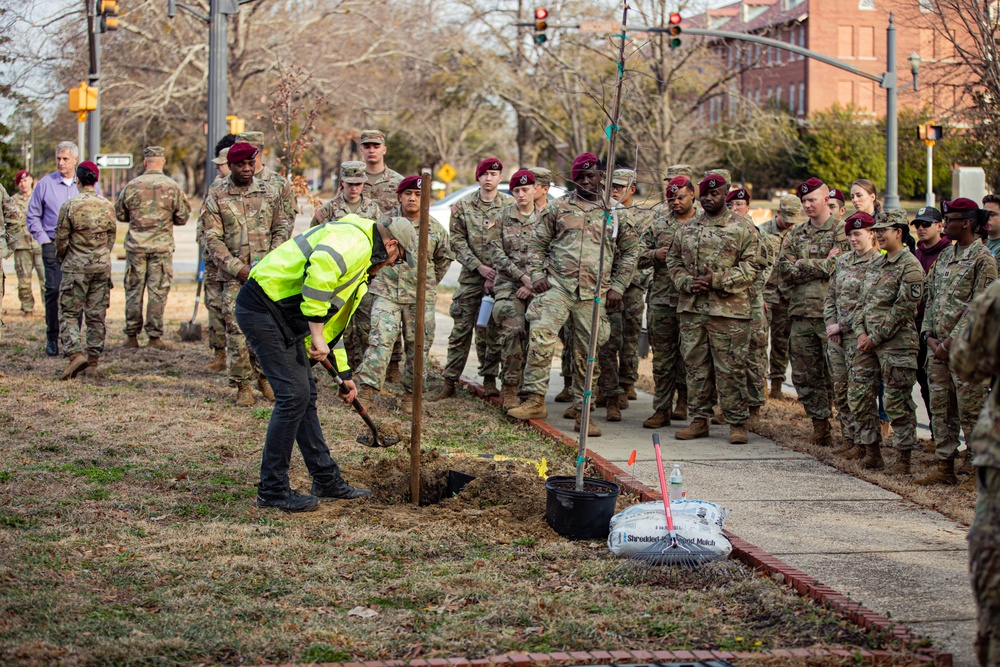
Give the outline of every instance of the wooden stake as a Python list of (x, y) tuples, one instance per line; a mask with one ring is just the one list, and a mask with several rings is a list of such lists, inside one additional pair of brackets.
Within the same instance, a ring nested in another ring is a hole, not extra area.
[(425, 346), (425, 323), (427, 268), (427, 260), (429, 237), (429, 210), (432, 178), (430, 169), (424, 168), (421, 173), (420, 187), (421, 192), (418, 240), (416, 313), (414, 349), (410, 455), (411, 459), (411, 503), (419, 506), (420, 472), (420, 455), (422, 416), (422, 402)]

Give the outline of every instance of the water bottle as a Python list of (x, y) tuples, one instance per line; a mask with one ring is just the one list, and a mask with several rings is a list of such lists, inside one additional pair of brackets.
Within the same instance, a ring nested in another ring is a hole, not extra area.
[(476, 324), (476, 326), (484, 329), (488, 327), (495, 300), (494, 296), (486, 294), (482, 300)]
[(683, 488), (683, 480), (679, 464), (674, 464), (669, 478), (668, 487), (668, 496), (670, 502), (675, 502), (684, 499), (685, 495)]

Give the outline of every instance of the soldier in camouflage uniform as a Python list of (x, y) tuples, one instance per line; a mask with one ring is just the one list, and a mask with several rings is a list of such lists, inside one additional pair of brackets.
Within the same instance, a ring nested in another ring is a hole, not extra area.
[(450, 236), (451, 246), (456, 260), (462, 264), (458, 288), (454, 294), (449, 313), (455, 322), (449, 337), (447, 359), (444, 372), (445, 387), (433, 400), (441, 400), (454, 394), (456, 384), (467, 361), (474, 333), (480, 374), (483, 378), (487, 397), (500, 395), (495, 381), (500, 369), (500, 350), (497, 325), (491, 320), (485, 331), (477, 330), (476, 323), (483, 296), (492, 293), (496, 272), (491, 266), (487, 227), (513, 199), (508, 195), (498, 192), (503, 167), (499, 158), (491, 157), (481, 161), (476, 170), (476, 178), (480, 185), (479, 189), (458, 201), (451, 209)]
[(848, 401), (848, 385), (850, 361), (857, 349), (857, 333), (852, 329), (856, 311), (860, 311), (862, 305), (860, 297), (868, 266), (879, 255), (874, 230), (875, 218), (861, 211), (845, 220), (845, 228), (852, 250), (836, 256), (834, 269), (831, 274), (824, 309), (827, 337), (827, 357), (834, 389), (834, 401), (842, 427), (843, 447), (835, 452), (851, 458), (864, 458), (867, 446), (858, 445), (856, 420), (852, 416)]
[[(95, 191), (94, 185), (99, 177), (99, 170), (92, 161), (84, 161), (77, 166), (76, 173), (81, 193), (66, 201), (60, 209), (54, 240), (56, 244), (56, 256), (62, 267), (62, 279), (59, 292), (60, 340), (63, 351), (71, 360), (59, 379), (66, 380), (75, 377), (89, 366), (95, 369), (103, 352), (106, 334), (105, 321), (110, 299), (111, 281), (111, 251), (115, 242), (117, 229), (114, 206)], [(81, 341), (80, 319), (81, 313), (87, 326), (85, 346)]]
[[(363, 404), (370, 405), (374, 394), (381, 390), (394, 346), (402, 333), (405, 341), (405, 362), (402, 374), (402, 383), (405, 393), (401, 408), (405, 414), (411, 414), (412, 400), (417, 293), (419, 288), (417, 281), (417, 268), (402, 263), (381, 270), (370, 283), (369, 293), (374, 294), (369, 343), (358, 372), (360, 388), (359, 397)], [(448, 271), (452, 261), (447, 233), (442, 225), (434, 217), (429, 218), (424, 337), (424, 369), (429, 367), (428, 356), (433, 342), (435, 327), (436, 286)], [(418, 229), (420, 220), (420, 176), (413, 175), (403, 179), (398, 186), (399, 208), (381, 216), (381, 221), (388, 225), (394, 218), (405, 217)]]
[(499, 341), (502, 348), (502, 386), (503, 408), (509, 410), (517, 406), (517, 390), (521, 383), (526, 351), (528, 332), (526, 309), (533, 295), (531, 278), (527, 270), (528, 247), (538, 216), (534, 198), (536, 182), (534, 174), (527, 170), (518, 170), (511, 178), (509, 185), (516, 202), (503, 208), (496, 219), (489, 223), (489, 243), (491, 262), (497, 273), (494, 285), (495, 303), (491, 314), (499, 329)]
[(236, 142), (243, 142), (248, 143), (258, 150), (255, 167), (255, 178), (273, 188), (280, 197), (282, 218), (287, 228), (287, 237), (290, 237), (294, 229), (295, 219), (298, 212), (296, 195), (289, 180), (265, 166), (263, 162), (264, 150), (263, 133), (255, 131), (239, 133), (236, 137)]
[(791, 321), (788, 317), (788, 305), (787, 288), (781, 285), (777, 263), (784, 238), (793, 227), (807, 220), (802, 210), (801, 200), (795, 195), (789, 194), (781, 197), (778, 210), (772, 219), (759, 228), (766, 242), (770, 245), (775, 256), (775, 265), (765, 286), (764, 297), (770, 343), (769, 370), (770, 389), (769, 398), (780, 399), (784, 398), (782, 387), (788, 367), (788, 345)]
[[(916, 406), (912, 398), (916, 375), (918, 344), (915, 320), (923, 289), (924, 276), (922, 267), (908, 247), (913, 247), (906, 212), (899, 210), (877, 213), (875, 227), (880, 245), (885, 252), (866, 265), (866, 272), (861, 281), (859, 304), (851, 320), (852, 335), (857, 335), (857, 346), (850, 358), (848, 397), (850, 417), (856, 425), (857, 446), (867, 450), (862, 466), (868, 469), (882, 469), (883, 463), (880, 448), (880, 425), (877, 396), (880, 379), (884, 386), (884, 405), (893, 429), (893, 446), (898, 452), (897, 462), (885, 472), (897, 475), (909, 474), (911, 453), (916, 444)], [(848, 219), (855, 220), (868, 214), (860, 213)]]
[(942, 250), (926, 277), (926, 304), (920, 333), (928, 345), (927, 373), (930, 391), (931, 412), (937, 469), (926, 477), (916, 480), (917, 484), (957, 484), (954, 468), (960, 429), (965, 433), (966, 441), (970, 441), (975, 423), (986, 397), (987, 384), (982, 381), (970, 382), (957, 376), (949, 366), (949, 352), (953, 342), (964, 334), (969, 318), (969, 305), (997, 279), (997, 262), (983, 242), (988, 212), (981, 210), (971, 200), (961, 198), (941, 204), (945, 220), (945, 235), (956, 243)]
[(124, 282), (126, 301), (126, 323), (124, 331), (127, 337), (126, 348), (139, 348), (137, 337), (143, 326), (143, 297), (148, 290), (145, 330), (149, 338), (148, 346), (155, 349), (168, 350), (173, 346), (161, 339), (164, 333), (163, 314), (172, 281), (174, 241), (172, 227), (187, 224), (190, 208), (186, 197), (178, 184), (162, 172), (165, 164), (164, 149), (158, 146), (148, 146), (143, 151), (145, 173), (128, 183), (120, 192), (115, 204), (117, 220), (130, 225), (125, 239), (126, 267)]
[(977, 607), (977, 634), (974, 646), (979, 665), (989, 667), (1000, 664), (1000, 384), (997, 380), (1000, 376), (1000, 282), (995, 282), (970, 304), (966, 327), (954, 340), (950, 353), (950, 367), (956, 376), (970, 385), (978, 385), (993, 378), (992, 389), (968, 440), (976, 470), (966, 484), (978, 489), (974, 518), (968, 534), (971, 583)]
[[(551, 204), (542, 212), (529, 245), (528, 266), (536, 296), (529, 306), (526, 317), (530, 325), (529, 344), (523, 379), (524, 391), (530, 395), (520, 406), (508, 412), (509, 416), (522, 420), (546, 417), (545, 396), (549, 382), (551, 361), (559, 330), (569, 318), (574, 322), (574, 340), (575, 377), (573, 385), (575, 404), (580, 413), (576, 418), (576, 430), (581, 429), (586, 367), (593, 310), (598, 296), (598, 331), (594, 332), (598, 346), (609, 338), (609, 327), (605, 307), (618, 308), (634, 269), (639, 250), (638, 237), (632, 224), (620, 224), (615, 236), (608, 216), (599, 203), (601, 195), (601, 172), (596, 155), (584, 152), (574, 160), (570, 175), (577, 188), (573, 193)], [(595, 437), (601, 434), (594, 422), (589, 422), (588, 434)], [(599, 265), (602, 231), (605, 225), (603, 265)], [(594, 384), (600, 382), (600, 367), (595, 365), (593, 372)], [(597, 285), (597, 274), (600, 269), (601, 283)]]
[(682, 386), (685, 400), (687, 395), (686, 378), (680, 346), (680, 322), (677, 312), (678, 294), (667, 269), (666, 259), (678, 228), (696, 216), (694, 186), (688, 176), (675, 176), (666, 184), (666, 203), (654, 208), (652, 223), (641, 238), (642, 249), (638, 262), (639, 269), (652, 268), (653, 273), (648, 296), (648, 328), (653, 356), (654, 400), (654, 414), (643, 422), (643, 428), (659, 428), (670, 424), (675, 391), (679, 394)]
[(367, 198), (378, 203), (383, 213), (393, 210), (398, 204), (396, 197), (396, 190), (403, 177), (399, 174), (385, 165), (384, 158), (386, 153), (385, 138), (384, 134), (378, 130), (365, 130), (360, 133), (359, 142), (365, 165), (366, 182), (364, 186), (364, 193)]
[(710, 171), (698, 186), (703, 212), (677, 229), (665, 261), (668, 271), (677, 290), (681, 340), (688, 380), (689, 400), (693, 419), (690, 426), (675, 433), (678, 439), (690, 439), (708, 436), (711, 417), (717, 394), (730, 430), (730, 444), (745, 444), (748, 440), (746, 424), (749, 417), (746, 372), (750, 333), (749, 321), (751, 316), (749, 288), (754, 282), (764, 261), (764, 247), (758, 230), (749, 221), (726, 208), (725, 199), (729, 189), (728, 177)]
[[(11, 253), (9, 247), (17, 243), (22, 233), (22, 226), (14, 216), (9, 214), (11, 210), (10, 198), (8, 200), (6, 189), (0, 184), (0, 304), (3, 300), (5, 279), (2, 266), (2, 260), (7, 258)], [(0, 338), (2, 338), (3, 319), (2, 314), (2, 308), (0, 308)], [(5, 377), (4, 373), (0, 372), (0, 377)]]
[[(213, 350), (213, 360), (203, 369), (211, 372), (224, 372), (226, 368), (226, 336), (225, 321), (222, 308), (221, 284), (218, 279), (218, 270), (208, 253), (203, 239), (204, 219), (204, 202), (197, 221), (196, 234), (204, 266), (202, 280), (205, 306), (208, 314), (208, 340), (210, 349)], [(230, 173), (227, 157), (229, 149), (235, 142), (235, 135), (227, 134), (217, 145), (217, 156), (213, 159), (218, 175), (209, 188), (217, 188), (225, 184)]]
[(237, 406), (253, 406), (254, 400), (250, 384), (256, 377), (260, 391), (269, 400), (273, 400), (273, 392), (250, 351), (234, 316), (235, 300), (253, 265), (288, 238), (288, 230), (279, 193), (253, 176), (258, 149), (245, 142), (239, 142), (230, 148), (226, 158), (232, 172), (223, 185), (210, 189), (205, 204), (203, 237), (208, 253), (217, 266), (226, 328), (227, 366), (230, 382), (237, 387)]
[(832, 215), (827, 203), (829, 188), (815, 176), (801, 184), (797, 191), (809, 220), (791, 231), (784, 239), (778, 262), (781, 284), (789, 299), (788, 315), (791, 320), (789, 345), (792, 367), (792, 378), (798, 397), (813, 425), (812, 443), (822, 446), (833, 446), (830, 427), (832, 382), (826, 358), (826, 325), (823, 319), (823, 310), (836, 255), (850, 250), (842, 223)]
[(41, 247), (28, 231), (26, 223), (26, 213), (33, 189), (33, 179), (27, 171), (21, 170), (15, 175), (15, 186), (19, 191), (3, 202), (5, 218), (11, 223), (17, 224), (21, 229), (17, 239), (10, 244), (9, 250), (13, 251), (18, 285), (18, 296), (23, 317), (33, 316), (34, 302), (32, 290), (32, 272), (37, 274), (40, 287), (44, 287), (44, 266), (42, 258)]

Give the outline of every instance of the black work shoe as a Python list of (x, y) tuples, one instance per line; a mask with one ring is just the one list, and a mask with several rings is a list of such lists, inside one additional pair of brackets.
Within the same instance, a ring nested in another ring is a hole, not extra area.
[(272, 499), (264, 498), (258, 494), (256, 504), (257, 508), (273, 508), (280, 509), (287, 512), (304, 512), (316, 510), (319, 506), (320, 502), (318, 498), (313, 495), (301, 494), (293, 490), (287, 496)]
[(58, 341), (54, 340), (49, 340), (46, 345), (46, 355), (52, 357), (59, 356)]
[(314, 481), (310, 492), (321, 501), (329, 501), (343, 499), (354, 499), (371, 495), (371, 491), (367, 489), (355, 488), (342, 479), (339, 479), (336, 483), (323, 487)]

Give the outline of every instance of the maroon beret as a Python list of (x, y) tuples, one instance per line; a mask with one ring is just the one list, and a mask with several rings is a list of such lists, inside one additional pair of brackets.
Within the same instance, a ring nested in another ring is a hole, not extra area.
[(691, 186), (691, 180), (686, 176), (676, 176), (670, 180), (667, 186), (668, 199), (672, 195), (676, 195), (680, 190)]
[(698, 191), (703, 194), (704, 194), (706, 190), (716, 188), (724, 185), (727, 183), (727, 179), (723, 176), (716, 173), (709, 172), (700, 182), (698, 186)]
[(598, 166), (598, 157), (594, 154), (589, 152), (585, 152), (578, 155), (573, 161), (571, 169), (571, 180), (575, 181), (580, 172), (585, 171)]
[(979, 209), (979, 207), (973, 200), (966, 198), (959, 198), (954, 200), (942, 202), (942, 213), (975, 211)]
[(872, 227), (875, 223), (874, 217), (864, 212), (858, 212), (846, 218), (844, 230), (846, 234), (853, 230), (864, 229)]
[(750, 203), (750, 198), (746, 190), (741, 188), (736, 190), (731, 191), (727, 194), (726, 201), (729, 202), (735, 200), (741, 200)]
[(79, 163), (78, 167), (83, 168), (89, 171), (99, 178), (99, 167), (93, 162), (88, 160)]
[(799, 185), (797, 189), (797, 193), (800, 199), (806, 195), (825, 186), (824, 183), (819, 179), (815, 177), (812, 177)]
[(226, 157), (228, 164), (236, 164), (249, 159), (255, 159), (258, 153), (258, 149), (249, 143), (245, 142), (239, 142), (230, 147)]
[(831, 188), (829, 194), (829, 198), (834, 199), (838, 199), (841, 203), (846, 203), (845, 195), (839, 189)]
[(25, 177), (30, 175), (27, 170), (21, 170), (17, 172), (14, 178), (14, 184), (16, 188), (20, 183)]
[(406, 177), (401, 180), (396, 189), (397, 195), (407, 190), (413, 189), (420, 190), (422, 185), (420, 176), (415, 174)]
[(490, 157), (481, 161), (476, 168), (475, 177), (478, 180), (487, 170), (502, 171), (503, 169), (502, 161), (495, 157)]
[(512, 176), (509, 183), (509, 187), (512, 191), (516, 187), (536, 184), (535, 175), (530, 170), (522, 169), (515, 172)]

